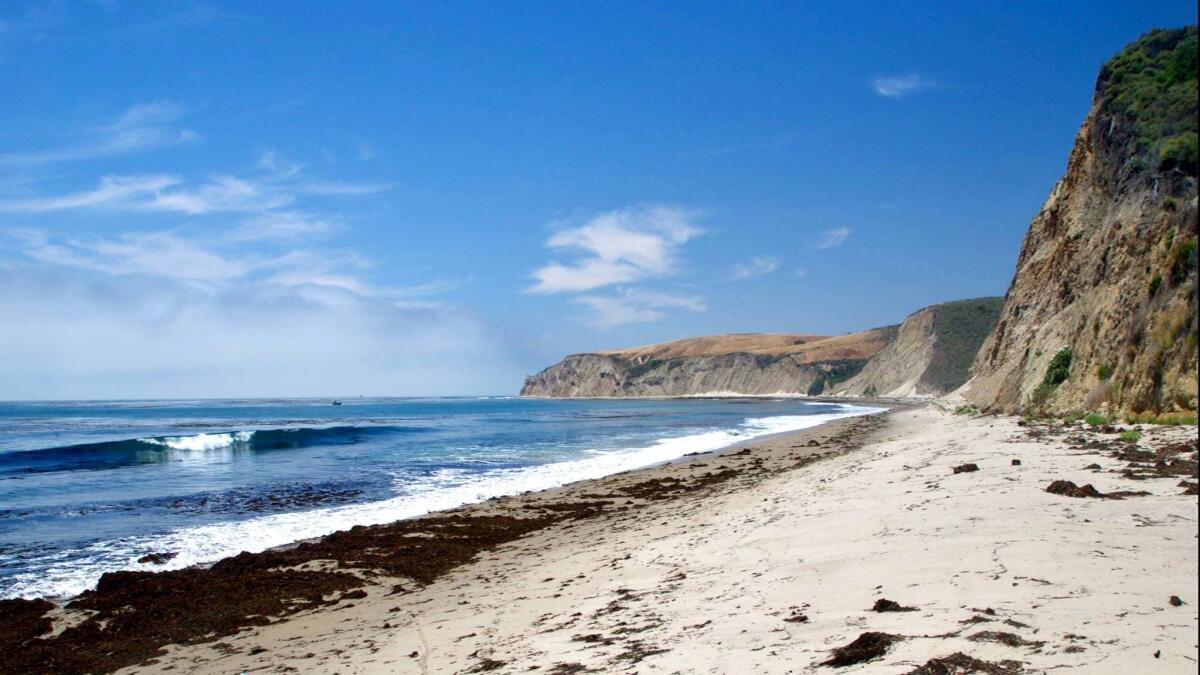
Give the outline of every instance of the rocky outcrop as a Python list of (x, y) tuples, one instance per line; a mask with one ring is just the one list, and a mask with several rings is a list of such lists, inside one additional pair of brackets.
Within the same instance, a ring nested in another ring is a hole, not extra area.
[(999, 321), (977, 357), (973, 379), (963, 393), (969, 401), (990, 410), (1058, 412), (1107, 408), (1121, 412), (1197, 408), (1196, 146), (1196, 28), (1169, 31), (1153, 31), (1127, 47), (1102, 68), (1090, 110), (1078, 134), (1064, 175), (1028, 228)]
[(930, 306), (909, 315), (901, 325), (896, 338), (871, 358), (859, 374), (834, 389), (834, 393), (844, 395), (898, 397), (934, 397), (953, 391), (968, 380), (971, 364), (981, 345), (991, 332), (998, 319), (1003, 299), (994, 297), (959, 301)]
[(865, 363), (895, 336), (895, 326), (841, 336), (829, 337), (800, 334), (746, 334), (702, 337), (615, 351), (575, 354), (527, 379), (520, 393), (524, 396), (574, 397), (675, 396), (707, 394), (818, 394), (859, 372)]

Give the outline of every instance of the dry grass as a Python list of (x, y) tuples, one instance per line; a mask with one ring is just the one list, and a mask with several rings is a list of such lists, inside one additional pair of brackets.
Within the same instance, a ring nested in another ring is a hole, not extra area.
[(868, 359), (885, 346), (891, 336), (886, 330), (873, 329), (841, 336), (825, 336), (797, 333), (743, 333), (697, 337), (630, 348), (605, 351), (599, 353), (634, 360), (663, 360), (676, 358), (710, 356), (733, 353), (772, 354), (795, 354), (804, 362), (812, 362), (843, 359)]

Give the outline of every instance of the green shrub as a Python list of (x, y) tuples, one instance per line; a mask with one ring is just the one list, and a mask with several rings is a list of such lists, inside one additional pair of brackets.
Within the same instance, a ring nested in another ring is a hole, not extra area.
[(1056, 387), (1069, 377), (1069, 371), (1073, 356), (1073, 350), (1069, 347), (1063, 347), (1052, 357), (1042, 384), (1054, 386)]
[(872, 384), (867, 387), (864, 392), (864, 396), (869, 397), (874, 397), (878, 396), (876, 386)]
[(1063, 420), (1064, 424), (1073, 424), (1081, 419), (1086, 415), (1081, 411), (1070, 411), (1064, 416)]
[(1143, 434), (1138, 430), (1134, 429), (1130, 429), (1125, 431), (1121, 433), (1120, 438), (1126, 441), (1136, 442), (1140, 440)]
[(822, 375), (816, 378), (810, 385), (807, 391), (807, 395), (812, 396), (819, 396), (824, 390), (826, 383), (826, 378)]
[(643, 362), (630, 364), (626, 369), (625, 374), (626, 378), (631, 379), (639, 377), (645, 374), (663, 364), (665, 360), (657, 359), (650, 359)]
[(990, 297), (951, 302), (935, 306), (932, 329), (935, 336), (932, 357), (926, 370), (919, 381), (934, 391), (948, 392), (958, 388), (969, 379), (971, 366), (982, 344), (991, 333), (998, 321), (1003, 305), (1003, 297)]
[(1108, 424), (1109, 420), (1106, 416), (1096, 413), (1089, 413), (1084, 419), (1085, 423), (1094, 426), (1100, 426)]
[(1114, 367), (1108, 363), (1103, 363), (1097, 366), (1097, 376), (1102, 380), (1107, 380), (1111, 378), (1114, 372)]
[(1148, 291), (1151, 298), (1155, 296), (1162, 283), (1163, 279), (1161, 274), (1155, 274), (1150, 281)]
[(1173, 285), (1178, 285), (1184, 281), (1192, 271), (1196, 269), (1197, 265), (1197, 242), (1195, 238), (1190, 238), (1181, 244), (1175, 253), (1171, 269), (1171, 281)]
[(1189, 175), (1197, 174), (1198, 159), (1197, 138), (1196, 133), (1186, 132), (1169, 137), (1162, 142), (1159, 152), (1158, 167), (1159, 171), (1168, 171), (1174, 169), (1178, 169)]
[(1031, 395), (1031, 407), (1035, 410), (1042, 410), (1049, 399), (1056, 389), (1056, 385), (1048, 384), (1044, 382), (1035, 389)]
[(1195, 25), (1177, 29), (1157, 29), (1150, 31), (1123, 49), (1101, 68), (1100, 85), (1104, 95), (1104, 112), (1129, 121), (1133, 135), (1134, 155), (1130, 160), (1133, 168), (1148, 169), (1155, 166), (1163, 170), (1179, 169), (1195, 176), (1196, 165), (1197, 97), (1197, 33)]
[(973, 406), (966, 405), (962, 405), (955, 408), (954, 413), (956, 415), (973, 415), (979, 413), (979, 409)]

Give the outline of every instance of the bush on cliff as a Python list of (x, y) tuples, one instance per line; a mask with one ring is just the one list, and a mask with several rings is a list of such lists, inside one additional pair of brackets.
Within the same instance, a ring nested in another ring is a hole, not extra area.
[(1126, 119), (1132, 123), (1134, 154), (1143, 158), (1146, 166), (1155, 166), (1161, 171), (1177, 169), (1194, 176), (1197, 170), (1197, 32), (1195, 25), (1183, 28), (1152, 30), (1125, 48), (1103, 66), (1100, 77), (1100, 89), (1105, 98), (1106, 112)]

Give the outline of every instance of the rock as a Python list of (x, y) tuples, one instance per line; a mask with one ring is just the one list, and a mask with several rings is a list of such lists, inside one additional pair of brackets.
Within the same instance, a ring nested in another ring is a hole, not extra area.
[(1011, 465), (1014, 466), (1021, 466), (1022, 464), (1022, 460), (1018, 459), (1012, 459), (1011, 461)]
[(974, 463), (967, 463), (952, 468), (953, 474), (975, 472), (979, 470), (978, 465)]
[(145, 555), (137, 559), (137, 563), (161, 565), (174, 558), (179, 554), (176, 552), (157, 552)]
[(874, 393), (890, 396), (939, 396), (958, 388), (968, 380), (971, 363), (980, 346), (996, 324), (1003, 301), (1001, 297), (989, 297), (938, 304), (924, 308), (908, 316), (901, 325), (895, 339), (871, 358), (859, 374), (834, 389), (836, 394), (867, 395)]
[[(1194, 297), (1196, 280), (1197, 182), (1195, 170), (1162, 163), (1148, 152), (1167, 139), (1145, 136), (1155, 130), (1171, 134), (1174, 122), (1145, 122), (1142, 116), (1163, 114), (1194, 122), (1197, 112), (1194, 90), (1195, 69), (1167, 86), (1166, 60), (1155, 56), (1196, 35), (1194, 27), (1149, 33), (1101, 68), (1090, 110), (1076, 137), (1066, 171), (1028, 227), (997, 326), (978, 353), (965, 399), (979, 408), (1017, 413), (1032, 410), (1053, 413), (1098, 409), (1107, 402), (1111, 411), (1197, 408), (1197, 320)], [(1047, 382), (1048, 366), (1063, 347), (1071, 347), (1070, 363), (1060, 383)], [(1150, 83), (1145, 90), (1162, 99), (1131, 103), (1136, 97), (1117, 95), (1140, 82)], [(1154, 63), (1134, 72), (1127, 63)], [(1184, 104), (1172, 107), (1166, 101), (1177, 95)], [(1110, 374), (1098, 380), (1096, 374), (1102, 370)]]
[(848, 335), (828, 337), (799, 334), (744, 334), (700, 337), (627, 349), (571, 355), (527, 379), (520, 394), (524, 396), (578, 397), (597, 396), (671, 396), (717, 392), (736, 392), (746, 394), (767, 394), (781, 392), (820, 393), (829, 381), (842, 381), (856, 374), (866, 362), (895, 336), (895, 327), (868, 330)]

